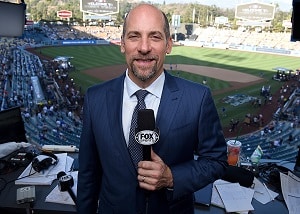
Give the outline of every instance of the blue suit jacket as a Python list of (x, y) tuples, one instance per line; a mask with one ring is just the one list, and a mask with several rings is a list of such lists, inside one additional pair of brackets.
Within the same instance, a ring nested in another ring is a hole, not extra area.
[[(166, 76), (162, 96), (157, 115), (156, 124), (160, 131), (160, 140), (153, 146), (154, 150), (170, 168), (173, 174), (174, 184), (173, 190), (163, 189), (145, 194), (144, 190), (139, 188), (136, 169), (132, 163), (125, 140), (122, 127), (122, 108), (123, 86), (125, 74), (117, 78), (102, 84), (91, 87), (87, 91), (84, 102), (84, 114), (79, 156), (79, 168), (77, 198), (78, 202), (78, 213), (95, 213), (99, 202), (98, 212), (106, 214), (115, 213), (130, 214), (145, 213), (145, 195), (148, 195), (148, 214), (185, 213), (193, 213), (193, 192), (221, 177), (227, 167), (226, 145), (215, 106), (210, 91), (207, 87), (172, 76), (165, 71)], [(198, 160), (194, 160), (195, 151), (199, 156)]]

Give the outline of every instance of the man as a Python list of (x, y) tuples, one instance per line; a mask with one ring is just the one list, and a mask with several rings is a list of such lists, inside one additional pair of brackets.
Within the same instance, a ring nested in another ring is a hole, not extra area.
[[(85, 96), (84, 105), (84, 114), (79, 157), (78, 198), (78, 213), (120, 213), (124, 214), (147, 213), (151, 214), (184, 213), (194, 213), (193, 192), (216, 180), (222, 176), (227, 166), (226, 146), (219, 120), (210, 92), (207, 87), (172, 76), (165, 71), (163, 67), (165, 55), (171, 53), (172, 45), (168, 21), (165, 14), (150, 4), (141, 4), (129, 12), (124, 23), (121, 41), (121, 52), (125, 54), (128, 69), (122, 76), (102, 84), (89, 88)], [(153, 109), (155, 114), (156, 124), (160, 131), (159, 141), (152, 146), (151, 161), (141, 161), (134, 165), (128, 149), (131, 118), (137, 101), (135, 94), (140, 88), (149, 91), (145, 98), (146, 108)], [(198, 159), (194, 161), (194, 154), (199, 155)]]

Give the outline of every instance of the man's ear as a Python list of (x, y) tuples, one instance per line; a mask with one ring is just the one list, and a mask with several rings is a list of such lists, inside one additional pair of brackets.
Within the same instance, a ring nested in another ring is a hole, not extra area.
[(124, 55), (125, 51), (125, 50), (123, 46), (121, 45), (120, 49), (121, 53), (123, 53)]
[(167, 42), (166, 49), (166, 54), (170, 54), (172, 49), (172, 46), (173, 42), (171, 37)]
[(121, 53), (125, 53), (125, 49), (124, 44), (125, 46), (124, 41), (122, 36), (121, 38), (121, 42), (120, 45), (121, 43), (120, 48)]

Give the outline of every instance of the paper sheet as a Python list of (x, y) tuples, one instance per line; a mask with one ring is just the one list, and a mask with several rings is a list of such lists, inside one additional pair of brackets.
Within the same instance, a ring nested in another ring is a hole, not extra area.
[[(215, 181), (213, 187), (211, 203), (213, 205), (221, 208), (225, 208), (224, 204), (217, 190), (215, 185), (220, 184), (229, 184), (230, 182), (220, 179), (219, 179)], [(248, 211), (239, 211), (241, 212), (237, 212), (235, 213), (244, 214), (248, 214)], [(241, 187), (244, 188), (246, 187)]]
[(255, 176), (254, 178), (254, 185), (255, 183), (254, 190), (254, 195), (253, 197), (258, 201), (263, 204), (265, 204), (271, 201), (277, 197), (278, 195), (279, 194), (269, 189), (267, 189), (267, 187), (263, 185), (263, 183), (259, 181)]
[(281, 187), (283, 196), (288, 209), (289, 210), (289, 214), (299, 214), (300, 212), (300, 178), (294, 175), (293, 173), (289, 172), (288, 175), (281, 173), (280, 172)]
[(229, 182), (219, 179), (220, 180), (217, 180), (214, 182), (212, 194), (211, 204), (216, 206), (218, 207), (225, 208), (221, 198), (217, 190), (215, 185), (218, 184), (228, 184)]
[(237, 183), (231, 183), (225, 184), (217, 184), (215, 185), (224, 205), (226, 212), (246, 212), (254, 209), (251, 203), (253, 198), (254, 190), (249, 188), (246, 188), (241, 186)]

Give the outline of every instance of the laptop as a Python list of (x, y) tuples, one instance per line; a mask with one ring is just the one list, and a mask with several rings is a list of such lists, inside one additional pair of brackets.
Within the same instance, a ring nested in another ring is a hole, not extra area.
[(18, 37), (22, 36), (24, 30), (25, 20), (25, 4), (18, 4), (7, 2), (0, 1), (0, 37)]
[(9, 142), (27, 142), (25, 129), (20, 107), (15, 107), (13, 108), (12, 108), (0, 111), (0, 144), (6, 143)]
[(197, 205), (201, 205), (210, 206), (211, 202), (213, 186), (213, 183), (211, 183), (206, 186), (195, 192), (194, 191), (195, 203)]

